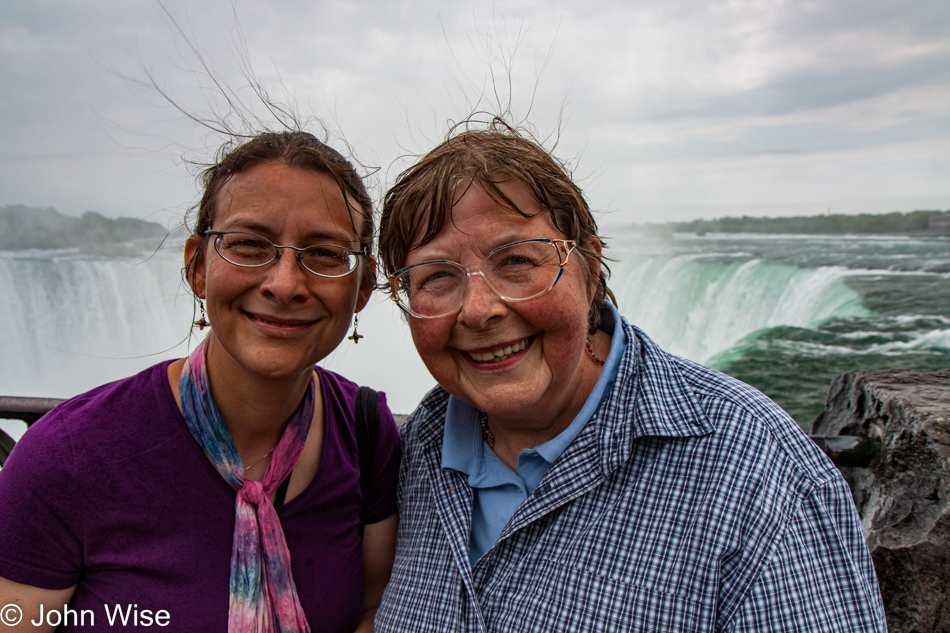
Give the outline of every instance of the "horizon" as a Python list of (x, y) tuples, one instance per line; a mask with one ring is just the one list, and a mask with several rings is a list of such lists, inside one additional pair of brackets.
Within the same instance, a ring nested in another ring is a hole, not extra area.
[[(639, 227), (654, 225), (683, 224), (694, 222), (712, 222), (730, 219), (780, 220), (805, 219), (819, 218), (840, 216), (853, 217), (865, 215), (870, 216), (882, 216), (895, 214), (908, 215), (918, 213), (928, 213), (945, 214), (950, 213), (950, 206), (944, 209), (916, 209), (907, 211), (897, 210), (873, 212), (860, 211), (853, 213), (819, 213), (812, 215), (788, 216), (756, 216), (752, 215), (734, 216), (706, 217), (694, 218), (690, 220), (671, 220), (664, 222), (628, 222), (614, 223), (606, 221), (605, 217), (597, 218), (599, 225), (612, 228)], [(21, 207), (37, 210), (52, 210), (64, 216), (78, 218), (87, 213), (94, 213), (111, 220), (131, 219), (144, 221), (163, 226), (153, 220), (146, 220), (127, 215), (107, 216), (101, 212), (94, 209), (87, 209), (76, 214), (66, 213), (52, 206), (35, 206), (18, 203), (14, 203), (1, 206), (0, 211), (13, 207)], [(594, 211), (595, 216), (604, 215)], [(176, 227), (170, 227), (169, 232), (173, 231)]]

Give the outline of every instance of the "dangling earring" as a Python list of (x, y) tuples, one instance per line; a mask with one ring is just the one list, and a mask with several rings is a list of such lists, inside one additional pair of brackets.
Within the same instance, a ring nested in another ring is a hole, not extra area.
[(358, 313), (354, 313), (354, 325), (353, 334), (347, 338), (353, 341), (355, 345), (359, 343), (359, 339), (364, 338), (364, 336), (358, 334), (357, 330), (358, 324)]
[(210, 323), (207, 321), (206, 316), (204, 304), (202, 300), (199, 298), (197, 298), (200, 309), (200, 318), (192, 323), (197, 326), (199, 330), (203, 330), (205, 327), (209, 327)]

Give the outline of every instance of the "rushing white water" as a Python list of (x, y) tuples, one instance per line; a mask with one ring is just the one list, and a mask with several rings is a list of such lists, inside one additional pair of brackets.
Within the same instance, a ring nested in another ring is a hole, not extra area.
[(185, 338), (192, 307), (190, 297), (180, 289), (181, 256), (162, 250), (147, 261), (129, 261), (81, 256), (66, 252), (0, 253), (0, 324), (0, 393), (29, 396), (64, 397), (130, 373), (156, 361), (152, 355), (174, 354), (173, 348)]
[[(0, 395), (69, 397), (103, 384), (135, 373), (163, 359), (183, 356), (196, 340), (188, 337), (193, 317), (193, 300), (181, 281), (181, 244), (167, 246), (151, 257), (125, 259), (89, 257), (70, 252), (0, 253)], [(377, 295), (361, 316), (360, 332), (367, 337), (357, 346), (347, 340), (322, 364), (357, 381), (387, 392), (393, 410), (408, 412), (434, 383), (414, 351), (407, 329), (389, 300)]]
[(809, 327), (833, 317), (864, 316), (869, 313), (862, 307), (860, 297), (843, 284), (849, 270), (839, 267), (825, 267), (806, 269), (768, 263), (757, 259), (729, 262), (710, 261), (705, 255), (631, 257), (630, 262), (617, 268), (610, 285), (615, 288), (622, 313), (671, 352), (702, 362), (707, 362), (756, 331), (781, 325)]
[[(950, 353), (950, 323), (939, 320), (948, 282), (948, 244), (901, 239), (748, 237), (654, 239), (627, 233), (610, 241), (613, 275), (610, 282), (623, 314), (670, 351), (714, 366), (743, 354), (752, 335), (781, 326), (810, 329), (815, 337), (769, 343), (776, 348), (812, 346), (817, 353), (896, 354), (908, 351)], [(181, 282), (181, 243), (166, 246), (155, 255), (123, 260), (64, 252), (0, 253), (0, 394), (66, 398), (108, 381), (127, 376), (165, 358), (179, 357), (187, 352), (193, 301)], [(347, 340), (322, 364), (357, 381), (387, 392), (392, 410), (408, 413), (435, 383), (415, 353), (406, 325), (390, 300), (378, 293), (360, 316), (360, 331), (365, 337), (358, 346)], [(862, 279), (883, 315), (873, 318), (864, 297), (847, 280)], [(845, 324), (831, 332), (823, 326), (829, 322)]]

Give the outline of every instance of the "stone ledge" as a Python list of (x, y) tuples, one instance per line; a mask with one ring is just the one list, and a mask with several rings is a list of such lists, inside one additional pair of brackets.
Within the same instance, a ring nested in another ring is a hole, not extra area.
[(865, 468), (840, 468), (851, 488), (876, 569), (891, 633), (950, 631), (950, 601), (947, 596), (950, 585), (950, 373), (949, 369), (935, 371), (901, 370), (857, 371), (840, 375), (832, 382), (825, 411), (815, 421), (813, 433), (823, 435), (852, 435), (868, 437), (880, 441), (880, 451)]

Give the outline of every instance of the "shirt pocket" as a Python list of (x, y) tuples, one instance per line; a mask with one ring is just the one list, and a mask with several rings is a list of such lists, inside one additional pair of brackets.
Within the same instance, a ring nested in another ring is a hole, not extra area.
[(596, 631), (664, 631), (693, 632), (714, 631), (714, 609), (707, 609), (703, 604), (681, 596), (660, 592), (609, 578), (596, 572), (548, 560), (541, 563), (529, 577), (523, 577), (517, 582), (518, 588), (509, 587), (509, 597), (516, 593), (521, 595), (508, 603), (508, 612), (515, 615), (508, 624), (519, 626), (510, 630), (591, 632)]

